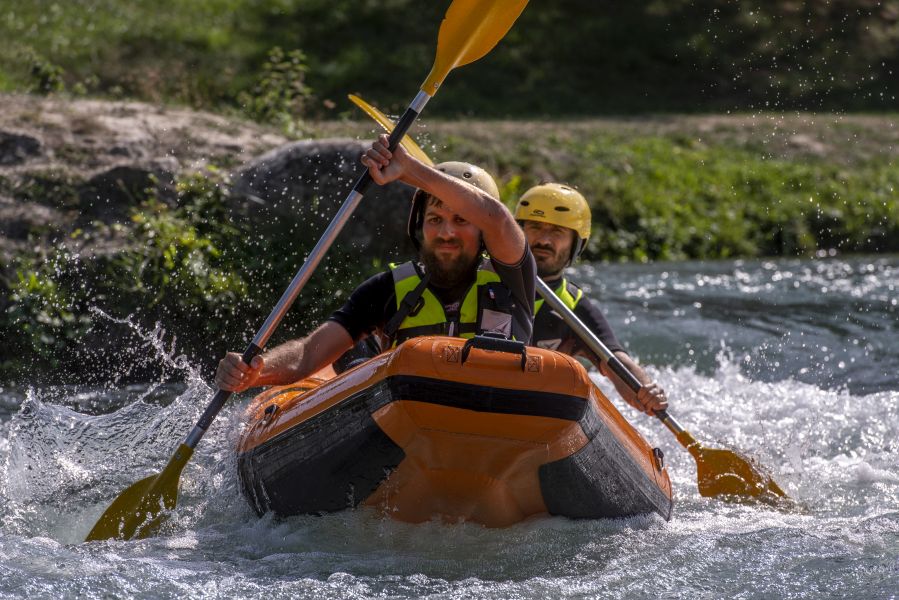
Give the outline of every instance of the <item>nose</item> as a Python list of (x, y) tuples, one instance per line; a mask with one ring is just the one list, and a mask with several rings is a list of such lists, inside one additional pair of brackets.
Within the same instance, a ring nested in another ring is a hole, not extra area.
[(455, 239), (457, 232), (455, 227), (451, 221), (447, 219), (442, 222), (436, 236), (440, 239), (447, 240)]
[(551, 248), (554, 248), (554, 241), (551, 235), (547, 231), (540, 230), (534, 238), (534, 245), (538, 245)]

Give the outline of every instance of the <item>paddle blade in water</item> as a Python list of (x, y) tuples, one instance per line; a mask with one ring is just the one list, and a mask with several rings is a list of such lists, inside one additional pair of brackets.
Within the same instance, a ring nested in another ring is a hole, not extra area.
[[(357, 95), (349, 94), (348, 98), (385, 129), (389, 134), (393, 131), (395, 124), (390, 118), (378, 109)], [(400, 143), (408, 153), (424, 163), (433, 166), (434, 163), (409, 135), (404, 135)]]
[(144, 538), (154, 534), (167, 517), (164, 511), (174, 510), (177, 501), (178, 485), (181, 472), (194, 450), (182, 443), (161, 473), (143, 479), (133, 484), (118, 496), (100, 518), (86, 538), (86, 542), (110, 539), (121, 539)]
[(705, 497), (731, 497), (743, 499), (752, 498), (768, 502), (772, 502), (786, 495), (772, 478), (761, 470), (749, 459), (729, 450), (705, 448), (697, 444), (687, 448), (696, 460), (698, 487), (701, 495)]
[(439, 31), (437, 50), (434, 64), (430, 73), (420, 89), (428, 95), (434, 95), (450, 70), (477, 60), (487, 54), (505, 35), (526, 6), (528, 0), (454, 0), (447, 11)]

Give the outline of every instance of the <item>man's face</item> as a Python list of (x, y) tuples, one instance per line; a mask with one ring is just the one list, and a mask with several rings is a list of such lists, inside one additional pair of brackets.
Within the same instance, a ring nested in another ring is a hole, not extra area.
[(429, 197), (425, 210), (422, 234), (422, 258), (431, 273), (432, 281), (440, 286), (450, 287), (464, 282), (476, 268), (481, 244), (481, 231), (463, 218), (449, 210), (438, 200)]
[(527, 220), (522, 223), (527, 242), (535, 258), (540, 278), (552, 277), (560, 274), (568, 263), (576, 234), (572, 229), (539, 221)]

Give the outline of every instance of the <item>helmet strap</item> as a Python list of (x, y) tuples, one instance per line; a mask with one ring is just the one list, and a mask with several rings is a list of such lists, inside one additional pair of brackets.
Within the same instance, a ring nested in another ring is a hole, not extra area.
[(571, 266), (580, 255), (586, 244), (579, 236), (577, 231), (572, 230), (572, 241), (571, 250), (568, 262), (566, 266)]

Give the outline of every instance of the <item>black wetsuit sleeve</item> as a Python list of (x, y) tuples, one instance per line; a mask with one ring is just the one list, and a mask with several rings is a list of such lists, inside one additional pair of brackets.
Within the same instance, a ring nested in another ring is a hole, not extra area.
[[(611, 352), (626, 351), (615, 335), (608, 321), (598, 306), (587, 297), (583, 297), (574, 310), (575, 315), (596, 335)], [(568, 329), (568, 333), (575, 341), (575, 352), (580, 351), (588, 356), (592, 354), (587, 345), (582, 342), (573, 330)]]
[(356, 288), (342, 307), (335, 311), (328, 320), (336, 322), (345, 328), (355, 342), (366, 335), (383, 328), (396, 311), (395, 289), (391, 272), (383, 272), (368, 279)]
[(512, 318), (512, 333), (516, 340), (529, 341), (533, 330), (535, 289), (536, 263), (530, 249), (526, 244), (524, 254), (517, 265), (506, 265), (494, 259), (491, 259), (492, 266), (503, 283), (509, 290), (514, 301), (514, 305), (511, 310)]

